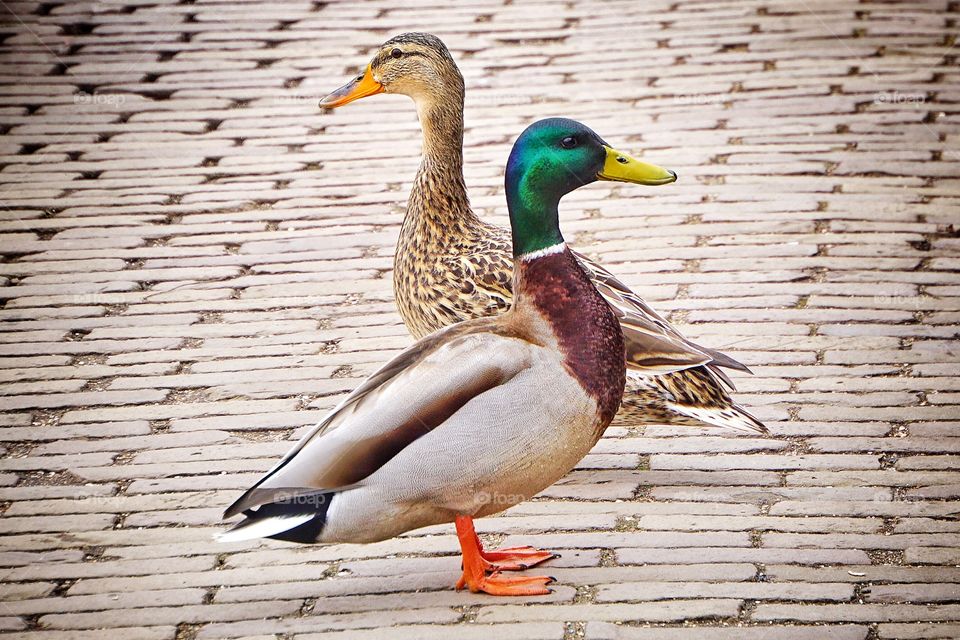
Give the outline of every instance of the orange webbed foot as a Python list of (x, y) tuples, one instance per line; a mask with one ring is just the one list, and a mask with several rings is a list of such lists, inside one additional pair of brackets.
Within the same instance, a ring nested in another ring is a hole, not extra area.
[(498, 572), (490, 574), (485, 574), (477, 580), (469, 580), (465, 573), (457, 584), (458, 590), (466, 586), (473, 593), (486, 593), (491, 595), (514, 596), (546, 595), (553, 592), (546, 586), (556, 581), (552, 576), (508, 576)]
[(458, 516), (455, 521), (463, 555), (463, 572), (456, 585), (457, 591), (467, 587), (473, 594), (482, 592), (494, 595), (544, 595), (553, 592), (546, 586), (556, 580), (551, 576), (506, 576), (500, 572), (506, 570), (517, 571), (525, 569), (558, 556), (554, 553), (540, 550), (533, 547), (512, 547), (489, 552), (483, 550), (481, 542), (475, 532), (471, 518), (467, 516)]
[(481, 550), (481, 557), (489, 563), (491, 571), (521, 571), (552, 559), (561, 557), (560, 555), (552, 552), (542, 550), (529, 546), (517, 547), (504, 548), (491, 551)]

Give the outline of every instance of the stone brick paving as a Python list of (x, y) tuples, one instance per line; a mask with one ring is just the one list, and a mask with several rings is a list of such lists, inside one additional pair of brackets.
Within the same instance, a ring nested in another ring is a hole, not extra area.
[[(958, 2), (769, 1), (504, 3), (112, 0), (4, 2), (0, 106), (1, 352), (0, 628), (12, 638), (388, 638), (845, 640), (960, 637), (960, 481), (959, 280), (960, 113), (956, 47)], [(531, 543), (563, 551), (552, 569), (560, 584), (549, 597), (510, 600), (452, 592), (459, 562), (452, 527), (438, 527), (377, 545), (300, 548), (279, 543), (219, 545), (211, 541), (221, 510), (362, 376), (410, 341), (391, 302), (391, 254), (420, 147), (415, 112), (406, 97), (380, 96), (330, 114), (317, 113), (316, 99), (345, 81), (386, 37), (409, 29), (435, 32), (449, 43), (467, 78), (467, 178), (475, 207), (503, 221), (501, 170), (512, 139), (535, 118), (560, 114), (584, 120), (612, 142), (680, 172), (678, 184), (655, 189), (595, 184), (567, 199), (563, 226), (577, 247), (603, 260), (692, 337), (748, 362), (756, 376), (737, 375), (741, 400), (772, 427), (768, 439), (664, 428), (613, 427), (580, 467), (538, 499), (479, 524), (490, 542)]]

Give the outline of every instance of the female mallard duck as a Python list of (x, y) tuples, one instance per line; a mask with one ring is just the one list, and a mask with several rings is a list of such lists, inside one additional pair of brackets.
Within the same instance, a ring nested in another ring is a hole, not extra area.
[(463, 556), (463, 574), (456, 587), (502, 595), (547, 594), (548, 577), (506, 577), (499, 571), (526, 568), (555, 556), (529, 547), (483, 551), (471, 519), (496, 513), (541, 491), (567, 473), (593, 447), (618, 410), (625, 384), (624, 341), (618, 321), (564, 241), (559, 230), (557, 204), (563, 195), (598, 178), (642, 183), (647, 168), (610, 159), (618, 157), (589, 127), (567, 119), (551, 119), (534, 123), (516, 141), (506, 169), (506, 193), (513, 236), (514, 305), (503, 314), (469, 320), (437, 331), (418, 341), (366, 380), (303, 438), (278, 464), (224, 512), (227, 518), (242, 512), (247, 518), (220, 537), (226, 541), (263, 537), (304, 543), (377, 542), (418, 527), (455, 521)]
[[(412, 189), (395, 254), (394, 290), (401, 316), (415, 338), (458, 321), (500, 313), (510, 307), (513, 296), (509, 231), (482, 221), (472, 212), (466, 193), (462, 162), (464, 83), (460, 72), (442, 41), (430, 34), (406, 33), (384, 43), (361, 75), (321, 100), (320, 107), (334, 108), (380, 92), (405, 94), (415, 101), (423, 132), (423, 158)], [(713, 425), (751, 432), (766, 432), (764, 425), (732, 401), (723, 386), (734, 387), (718, 366), (750, 372), (747, 367), (728, 356), (690, 342), (603, 266), (580, 254), (572, 252), (618, 317), (625, 337), (629, 378), (623, 407), (631, 420), (646, 424)], [(642, 163), (623, 154), (616, 159), (642, 169), (641, 184), (658, 185), (675, 181), (676, 173)]]

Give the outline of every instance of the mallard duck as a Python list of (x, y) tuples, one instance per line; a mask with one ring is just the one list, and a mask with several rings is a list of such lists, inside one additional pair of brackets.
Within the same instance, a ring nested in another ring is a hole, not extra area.
[(502, 314), (468, 320), (430, 333), (373, 374), (339, 404), (272, 469), (225, 511), (224, 518), (242, 513), (247, 517), (220, 537), (225, 541), (264, 537), (303, 543), (377, 542), (420, 527), (454, 521), (463, 556), (463, 573), (456, 587), (504, 595), (547, 594), (548, 577), (506, 577), (501, 571), (523, 569), (555, 556), (531, 547), (484, 551), (471, 519), (492, 514), (533, 496), (566, 474), (594, 445), (618, 411), (625, 384), (624, 341), (619, 322), (573, 253), (568, 249), (559, 230), (557, 205), (562, 195), (598, 179), (643, 183), (650, 168), (612, 149), (585, 125), (566, 119), (549, 119), (532, 124), (516, 141), (507, 163), (505, 184), (512, 234), (514, 305)]
[[(406, 33), (386, 41), (360, 75), (321, 100), (320, 106), (329, 110), (380, 92), (404, 94), (414, 99), (423, 133), (423, 157), (413, 185), (395, 254), (393, 285), (399, 311), (408, 329), (416, 339), (458, 321), (502, 313), (513, 300), (511, 242), (508, 230), (481, 221), (470, 208), (463, 176), (463, 118), (464, 82), (459, 70), (443, 42), (431, 34)], [(608, 270), (580, 253), (573, 253), (620, 320), (626, 343), (626, 363), (629, 375), (621, 418), (634, 423), (722, 427), (745, 432), (766, 432), (765, 426), (728, 396), (734, 385), (720, 367), (750, 372), (745, 365), (722, 353), (690, 342)], [(647, 164), (642, 184), (659, 185), (676, 181), (675, 173)]]

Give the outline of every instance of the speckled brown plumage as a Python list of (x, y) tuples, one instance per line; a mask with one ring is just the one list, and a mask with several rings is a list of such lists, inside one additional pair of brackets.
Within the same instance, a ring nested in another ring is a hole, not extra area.
[[(462, 181), (462, 176), (451, 175), (446, 166), (435, 164), (425, 159), (411, 193), (394, 260), (394, 289), (400, 314), (412, 335), (418, 339), (442, 327), (470, 318), (487, 316), (499, 313), (509, 308), (512, 297), (512, 261), (509, 234), (506, 230), (482, 222), (473, 214), (465, 200), (451, 197), (450, 181)], [(462, 186), (454, 191), (465, 192)]]

